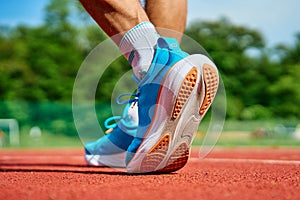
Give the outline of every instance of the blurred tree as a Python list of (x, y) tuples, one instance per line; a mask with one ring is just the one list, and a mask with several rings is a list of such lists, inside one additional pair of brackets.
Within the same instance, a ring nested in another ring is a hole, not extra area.
[(294, 117), (300, 118), (300, 109), (299, 105), (300, 99), (300, 58), (300, 31), (296, 36), (295, 44), (291, 46), (281, 45), (277, 46), (277, 48), (280, 52), (281, 58), (279, 63), (280, 67), (280, 73), (278, 73), (277, 79), (275, 83), (271, 85), (268, 89), (273, 97), (270, 105), (270, 109), (274, 112), (276, 116), (280, 116), (289, 118)]
[(299, 117), (300, 110), (297, 105), (299, 101), (299, 81), (300, 33), (296, 34), (296, 41), (293, 47), (281, 45), (274, 49), (268, 49), (265, 47), (264, 40), (261, 34), (255, 30), (231, 24), (226, 18), (222, 18), (218, 21), (210, 22), (194, 22), (187, 28), (186, 33), (202, 45), (210, 55), (218, 67), (225, 85), (228, 103), (227, 113), (229, 118), (246, 119), (257, 119), (288, 116), (290, 117), (295, 116)]
[(259, 65), (260, 60), (256, 57), (251, 57), (249, 54), (249, 50), (257, 52), (259, 56), (262, 52), (264, 47), (264, 40), (260, 33), (254, 30), (244, 27), (233, 25), (227, 18), (222, 18), (218, 21), (212, 22), (195, 22), (186, 30), (186, 34), (194, 39), (202, 45), (210, 55), (218, 67), (225, 85), (227, 96), (229, 96), (228, 107), (231, 108), (231, 104), (235, 105), (239, 102), (237, 108), (227, 110), (229, 117), (241, 117), (242, 110), (246, 107), (252, 105), (260, 104), (260, 97), (262, 90), (260, 89), (266, 87), (267, 81), (265, 76), (260, 71), (263, 66)]
[(279, 45), (277, 48), (281, 50), (281, 54), (283, 55), (281, 60), (281, 64), (296, 64), (300, 63), (300, 32), (298, 32), (295, 36), (295, 41), (294, 45), (290, 47), (286, 45)]
[[(19, 114), (25, 124), (26, 117), (37, 120), (48, 114), (44, 119), (43, 124), (47, 124), (53, 116), (71, 114), (71, 102), (73, 85), (78, 70), (82, 62), (92, 49), (107, 37), (84, 10), (79, 2), (51, 0), (45, 9), (45, 19), (43, 25), (32, 27), (25, 26), (9, 27), (0, 27), (0, 100), (1, 107), (0, 114), (7, 117), (9, 113), (17, 113), (16, 108), (25, 107), (24, 112)], [(295, 44), (291, 46), (281, 45), (273, 49), (265, 47), (263, 36), (257, 31), (246, 27), (234, 25), (226, 17), (214, 22), (195, 21), (187, 28), (185, 33), (204, 47), (219, 68), (225, 86), (228, 104), (227, 113), (229, 118), (250, 120), (255, 119), (290, 117), (300, 117), (300, 107), (298, 106), (300, 99), (299, 81), (300, 77), (300, 32), (296, 36)], [(127, 61), (123, 57), (114, 61), (101, 77), (99, 86), (96, 95), (96, 101), (109, 103), (115, 84), (124, 73), (131, 69)], [(58, 107), (50, 112), (51, 104), (39, 105), (34, 103), (40, 101), (65, 102), (68, 106), (54, 104)], [(18, 101), (20, 100), (29, 101), (30, 105), (21, 104), (13, 109), (12, 103), (1, 103), (5, 101)], [(62, 127), (60, 118), (52, 125), (62, 130), (68, 131), (68, 127)], [(189, 44), (183, 48), (190, 53), (200, 53)], [(38, 111), (28, 112), (29, 107), (36, 107)], [(67, 120), (72, 121), (72, 116)]]

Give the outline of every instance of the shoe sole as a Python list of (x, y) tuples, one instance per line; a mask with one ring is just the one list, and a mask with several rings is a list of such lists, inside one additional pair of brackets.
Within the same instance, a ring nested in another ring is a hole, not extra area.
[(101, 155), (87, 155), (87, 153), (84, 157), (87, 164), (91, 166), (105, 167), (109, 167), (124, 168), (126, 167), (124, 160), (125, 160), (126, 152), (122, 152), (122, 153), (115, 154)]
[[(217, 92), (218, 86), (218, 74), (214, 67), (208, 64), (204, 64), (202, 72), (203, 76), (203, 81), (205, 89), (205, 96), (202, 105), (200, 106), (199, 113), (200, 115), (204, 115), (208, 110)], [(165, 172), (173, 172), (178, 170), (185, 166), (188, 160), (190, 153), (190, 144), (183, 142), (178, 145), (178, 148), (175, 149), (169, 158), (165, 167), (158, 171)]]
[[(149, 172), (170, 173), (178, 170), (185, 166), (188, 160), (190, 154), (191, 144), (199, 124), (201, 120), (209, 108), (216, 94), (218, 86), (218, 73), (216, 67), (210, 64), (204, 64), (198, 68), (194, 66), (191, 67), (183, 79), (178, 90), (170, 116), (169, 122), (165, 124), (165, 127), (174, 127), (172, 128), (164, 128), (162, 132), (163, 133), (157, 141), (147, 153), (143, 153), (139, 169), (132, 170), (132, 172), (144, 173)], [(195, 115), (195, 123), (190, 128), (187, 121), (185, 127), (190, 130), (182, 129), (178, 131), (176, 130), (179, 123), (187, 119), (183, 115), (189, 116), (194, 107), (187, 107), (187, 105), (194, 103), (198, 110), (192, 115)], [(196, 95), (197, 103), (195, 99), (191, 99), (192, 94)]]

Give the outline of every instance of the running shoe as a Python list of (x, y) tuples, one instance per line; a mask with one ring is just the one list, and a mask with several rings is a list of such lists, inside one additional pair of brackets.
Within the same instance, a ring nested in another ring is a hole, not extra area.
[[(104, 166), (125, 168), (125, 159), (126, 151), (128, 147), (131, 143), (136, 133), (138, 122), (138, 116), (137, 105), (132, 103), (128, 103), (125, 108), (123, 112), (122, 116), (117, 116), (111, 117), (106, 120), (104, 124), (107, 129), (106, 135), (95, 141), (86, 143), (84, 147), (85, 149), (85, 158), (86, 162), (90, 165), (97, 166)], [(115, 123), (110, 123), (113, 121), (118, 121)]]
[(169, 38), (159, 38), (157, 43), (154, 57), (151, 65), (147, 73), (138, 85), (137, 101), (138, 105), (139, 124), (136, 135), (127, 150), (126, 159), (126, 168), (128, 173), (150, 173), (154, 172), (167, 173), (176, 171), (184, 167), (188, 160), (191, 149), (191, 145), (200, 122), (210, 106), (216, 94), (218, 86), (218, 72), (216, 67), (212, 61), (207, 57), (199, 54), (195, 55), (189, 55), (181, 50), (177, 40)]

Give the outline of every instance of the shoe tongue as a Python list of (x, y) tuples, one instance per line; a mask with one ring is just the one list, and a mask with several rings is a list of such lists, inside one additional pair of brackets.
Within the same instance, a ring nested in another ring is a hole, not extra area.
[(138, 112), (137, 103), (133, 103), (128, 109), (128, 111), (127, 115), (130, 116), (131, 120), (131, 123), (134, 125), (138, 126)]
[(122, 119), (118, 122), (118, 126), (121, 130), (127, 134), (132, 136), (135, 137), (137, 128), (138, 126), (138, 107), (136, 103), (132, 103), (131, 105), (128, 104), (123, 113)]
[(157, 44), (160, 48), (163, 48), (171, 50), (181, 50), (179, 46), (178, 41), (174, 38), (168, 38), (162, 37), (158, 39)]
[(133, 127), (138, 126), (138, 108), (137, 103), (132, 103), (131, 105), (127, 105), (126, 109), (125, 109), (123, 114), (122, 121), (123, 125)]

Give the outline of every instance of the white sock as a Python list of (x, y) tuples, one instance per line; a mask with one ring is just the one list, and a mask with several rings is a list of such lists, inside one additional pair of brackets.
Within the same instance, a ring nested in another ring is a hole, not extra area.
[(142, 22), (134, 27), (125, 34), (120, 43), (119, 47), (124, 56), (128, 59), (133, 69), (135, 75), (138, 79), (142, 79), (148, 70), (151, 64), (154, 54), (154, 47), (156, 44), (159, 36), (154, 26), (151, 22)]

